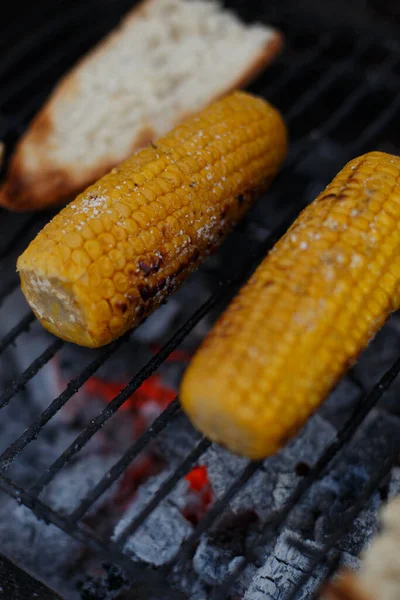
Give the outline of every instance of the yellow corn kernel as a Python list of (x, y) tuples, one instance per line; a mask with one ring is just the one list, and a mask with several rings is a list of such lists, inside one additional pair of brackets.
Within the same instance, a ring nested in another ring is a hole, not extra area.
[(86, 346), (96, 347), (108, 343), (136, 325), (162, 302), (209, 253), (218, 246), (224, 236), (245, 213), (258, 193), (265, 189), (277, 172), (286, 154), (286, 129), (280, 114), (265, 101), (242, 92), (236, 92), (212, 105), (149, 147), (133, 156), (89, 188), (54, 218), (39, 234), (18, 261), (23, 291), (34, 312), (48, 330), (64, 339)]
[[(311, 205), (307, 207), (259, 267), (222, 316), (195, 356), (184, 377), (180, 396), (183, 407), (196, 427), (212, 440), (252, 459), (260, 459), (274, 453), (298, 430), (321, 403), (345, 370), (349, 367), (392, 311), (400, 307), (400, 270), (398, 266), (400, 251), (400, 221), (394, 206), (400, 207), (400, 158), (379, 152), (373, 152), (352, 160)], [(342, 203), (347, 208), (338, 220), (337, 208)]]

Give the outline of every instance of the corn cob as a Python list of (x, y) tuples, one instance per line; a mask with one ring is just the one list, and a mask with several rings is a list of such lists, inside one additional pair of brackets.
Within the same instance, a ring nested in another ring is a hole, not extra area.
[(311, 205), (307, 207), (258, 268), (222, 316), (194, 358), (183, 380), (181, 391), (181, 403), (194, 424), (212, 440), (223, 444), (233, 451), (253, 459), (260, 459), (272, 454), (292, 436), (319, 405), (341, 375), (352, 363), (393, 310), (400, 307), (400, 158), (376, 151), (351, 161)]
[(236, 92), (214, 104), (148, 148), (133, 156), (89, 188), (54, 218), (40, 233), (18, 260), (23, 291), (35, 314), (49, 331), (69, 341), (91, 347), (103, 346), (138, 324), (141, 320), (164, 301), (209, 252), (218, 246), (224, 236), (245, 213), (257, 194), (265, 188), (277, 172), (286, 154), (286, 130), (280, 114), (265, 101), (241, 92)]

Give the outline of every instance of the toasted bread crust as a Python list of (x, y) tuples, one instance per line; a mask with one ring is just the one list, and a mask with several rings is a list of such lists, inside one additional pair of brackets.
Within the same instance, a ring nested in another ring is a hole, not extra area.
[[(0, 205), (14, 211), (28, 211), (44, 209), (58, 204), (75, 195), (102, 176), (129, 156), (109, 156), (94, 166), (84, 166), (77, 164), (55, 164), (51, 159), (51, 138), (54, 127), (53, 122), (54, 111), (53, 106), (60, 98), (77, 95), (77, 74), (82, 65), (94, 57), (106, 53), (115, 36), (119, 36), (119, 28), (95, 47), (74, 66), (72, 70), (63, 77), (40, 112), (35, 117), (25, 135), (21, 138), (11, 159), (6, 179), (0, 189)], [(242, 87), (254, 78), (263, 68), (271, 62), (283, 46), (283, 35), (276, 31), (244, 72), (240, 73), (237, 79), (217, 94), (209, 98), (210, 103), (235, 89)], [(149, 124), (143, 123), (142, 129), (132, 131), (132, 140), (129, 153), (133, 153), (155, 140), (156, 134)], [(124, 18), (122, 23), (131, 22), (139, 17), (150, 7), (154, 0), (145, 0)], [(175, 120), (175, 126), (194, 113), (189, 105)], [(30, 168), (26, 157), (33, 152), (40, 163), (40, 167)]]
[(360, 586), (353, 572), (346, 570), (347, 571), (342, 571), (340, 577), (334, 581), (329, 583), (324, 589), (321, 595), (321, 600), (379, 600), (377, 599), (372, 599)]

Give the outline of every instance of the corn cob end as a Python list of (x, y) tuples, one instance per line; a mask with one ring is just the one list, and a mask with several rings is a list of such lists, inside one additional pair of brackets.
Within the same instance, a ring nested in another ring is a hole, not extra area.
[[(275, 433), (264, 429), (262, 422), (237, 398), (233, 390), (228, 395), (218, 382), (205, 377), (200, 383), (197, 374), (200, 367), (205, 374), (204, 366), (199, 367), (197, 363), (201, 357), (198, 353), (193, 360), (183, 380), (180, 391), (180, 400), (183, 408), (193, 425), (211, 441), (222, 445), (232, 452), (253, 460), (260, 460), (275, 453), (285, 444), (290, 434), (282, 438), (281, 431)], [(226, 399), (221, 403), (222, 397)]]
[[(71, 341), (92, 348), (99, 347), (105, 343), (102, 336), (91, 334), (87, 316), (79, 305), (75, 302), (72, 287), (54, 278), (40, 277), (37, 272), (24, 267), (23, 255), (18, 261), (17, 266), (20, 276), (22, 292), (29, 300), (30, 308), (46, 330), (66, 341)], [(45, 314), (41, 309), (42, 305), (48, 307)], [(58, 326), (62, 322), (62, 327)]]

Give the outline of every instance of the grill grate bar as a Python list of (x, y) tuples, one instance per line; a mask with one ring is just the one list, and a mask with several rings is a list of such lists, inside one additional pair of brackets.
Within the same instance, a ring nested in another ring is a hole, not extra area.
[(180, 412), (180, 408), (178, 398), (175, 398), (161, 414), (154, 420), (152, 424), (130, 447), (121, 458), (102, 478), (96, 485), (82, 500), (70, 517), (69, 522), (71, 526), (81, 519), (88, 510), (96, 501), (124, 472), (131, 463), (140, 453), (159, 433), (165, 429), (172, 419)]
[(374, 121), (372, 121), (359, 138), (349, 149), (349, 153), (353, 153), (357, 147), (361, 146), (365, 146), (369, 141), (372, 138), (378, 134), (380, 130), (384, 128), (393, 118), (398, 112), (400, 108), (400, 93), (397, 93), (392, 101), (384, 112), (379, 115)]
[[(275, 520), (265, 526), (259, 536), (259, 546), (264, 546), (270, 538), (277, 537), (288, 516), (304, 495), (320, 477), (332, 460), (351, 439), (366, 417), (397, 377), (400, 371), (400, 356), (374, 387), (366, 398), (362, 395), (353, 413), (338, 434), (336, 438), (325, 450), (307, 476), (301, 480), (286, 504), (278, 514)], [(247, 552), (242, 560), (222, 585), (228, 589), (254, 557), (252, 552)]]
[[(62, 347), (65, 343), (59, 339), (55, 339), (31, 364), (13, 383), (4, 393), (0, 395), (0, 409), (4, 408), (8, 403), (12, 397), (16, 395), (37, 373), (41, 368), (47, 364)], [(0, 455), (0, 474), (3, 469), (2, 458)]]
[[(351, 112), (356, 106), (373, 88), (377, 89), (385, 82), (385, 78), (390, 74), (393, 67), (399, 62), (398, 58), (389, 57), (383, 64), (373, 84), (370, 82), (360, 86), (353, 91), (342, 103), (337, 109), (324, 123), (321, 127), (313, 130), (301, 140), (295, 143), (290, 152), (290, 164), (294, 163), (302, 153), (306, 152), (312, 142), (318, 141), (331, 133)], [(385, 125), (394, 115), (397, 111), (399, 107), (395, 101), (393, 101), (388, 111), (382, 114), (374, 121), (370, 125), (366, 130), (365, 134), (356, 140), (351, 147), (346, 149), (346, 154), (351, 158), (359, 152), (368, 142), (371, 137), (379, 132), (379, 128)], [(379, 120), (379, 124), (375, 122)]]
[(262, 462), (254, 461), (248, 463), (238, 478), (233, 481), (226, 491), (212, 506), (201, 520), (191, 535), (187, 538), (170, 564), (165, 570), (167, 575), (177, 563), (181, 564), (189, 558), (203, 533), (209, 529), (214, 522), (220, 515), (239, 491), (243, 488), (258, 470), (262, 466)]
[(30, 427), (6, 449), (0, 457), (0, 473), (5, 472), (11, 465), (17, 457), (28, 444), (37, 437), (43, 427), (65, 404), (82, 386), (100, 367), (123, 343), (127, 341), (128, 336), (125, 336), (106, 347), (104, 351), (93, 361), (88, 365), (84, 371), (69, 383), (65, 389), (48, 407)]
[[(328, 119), (324, 123), (318, 130), (319, 136), (320, 137), (328, 134), (335, 129), (346, 116), (353, 110), (354, 110), (359, 101), (363, 99), (371, 90), (371, 89), (379, 87), (385, 80), (392, 70), (399, 63), (399, 59), (396, 54), (395, 56), (390, 55), (380, 66), (378, 73), (373, 82), (369, 81), (355, 89), (342, 103)], [(309, 138), (311, 138), (315, 135), (312, 131), (303, 142), (307, 142)]]
[(110, 561), (120, 565), (124, 570), (134, 578), (135, 582), (148, 582), (150, 577), (155, 582), (162, 581), (160, 575), (154, 570), (142, 563), (136, 564), (121, 552), (118, 549), (112, 541), (105, 541), (95, 534), (94, 531), (83, 523), (79, 523), (72, 529), (69, 528), (65, 519), (56, 511), (38, 499), (6, 477), (0, 475), (0, 489), (15, 499), (18, 503), (22, 503), (26, 506), (31, 509), (38, 519), (43, 520), (48, 523), (52, 523), (83, 544), (91, 548), (95, 551), (101, 554)]
[(321, 54), (327, 48), (332, 45), (332, 37), (324, 35), (320, 38), (319, 43), (310, 51), (305, 51), (297, 61), (290, 61), (285, 67), (285, 69), (277, 80), (265, 86), (261, 90), (261, 94), (264, 96), (275, 96), (283, 87), (289, 83), (292, 78), (296, 76), (299, 70), (306, 68), (312, 64)]
[(30, 326), (35, 319), (34, 313), (30, 312), (22, 318), (20, 322), (8, 332), (5, 336), (0, 342), (0, 355), (14, 342), (21, 333), (29, 329)]
[[(349, 509), (338, 527), (338, 530), (328, 538), (328, 541), (324, 544), (322, 549), (312, 561), (310, 566), (307, 570), (301, 577), (298, 583), (290, 594), (287, 600), (295, 600), (298, 594), (307, 582), (315, 569), (329, 554), (330, 552), (351, 528), (353, 521), (367, 503), (371, 496), (376, 491), (380, 484), (390, 472), (398, 455), (397, 451), (386, 458), (382, 466), (365, 487), (356, 503)], [(222, 600), (223, 596), (216, 596), (214, 600)]]
[(344, 60), (334, 64), (325, 74), (322, 78), (302, 95), (291, 109), (286, 112), (286, 121), (291, 121), (298, 116), (304, 110), (309, 106), (341, 76), (347, 71), (350, 71), (354, 69), (354, 61), (357, 57), (365, 48), (360, 45), (352, 57), (344, 59)]
[(128, 538), (132, 536), (148, 517), (167, 496), (175, 486), (189, 471), (200, 457), (211, 445), (210, 441), (203, 437), (202, 439), (175, 470), (171, 476), (166, 479), (148, 503), (136, 516), (126, 529), (122, 531), (115, 541), (118, 547), (122, 549)]

